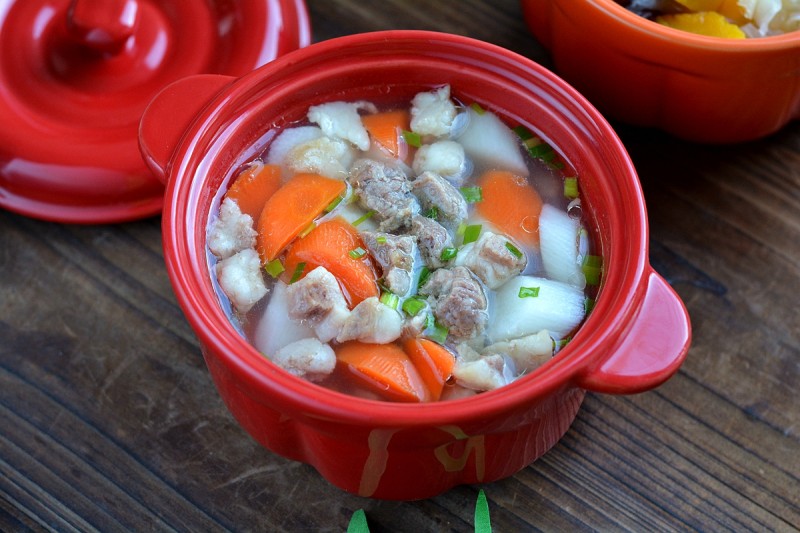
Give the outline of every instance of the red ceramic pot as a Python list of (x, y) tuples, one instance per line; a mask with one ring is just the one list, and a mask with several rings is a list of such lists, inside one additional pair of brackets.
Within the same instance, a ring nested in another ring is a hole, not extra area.
[[(290, 54), (240, 79), (217, 76), (189, 77), (165, 89), (146, 110), (140, 128), (141, 149), (150, 166), (168, 180), (163, 225), (165, 259), (177, 298), (201, 342), (206, 362), (221, 395), (236, 419), (257, 441), (278, 454), (311, 464), (336, 486), (363, 496), (392, 499), (428, 498), (459, 484), (493, 481), (514, 474), (550, 449), (570, 427), (586, 391), (631, 394), (655, 387), (675, 373), (687, 353), (691, 328), (684, 306), (670, 287), (649, 265), (646, 210), (635, 170), (618, 137), (598, 112), (557, 76), (527, 59), (492, 45), (459, 36), (415, 31), (394, 31), (350, 36), (317, 44)], [(235, 169), (265, 148), (269, 130), (302, 119), (309, 105), (335, 99), (409, 100), (415, 93), (446, 82), (462, 101), (476, 101), (504, 116), (511, 116), (539, 133), (579, 171), (584, 200), (606, 268), (595, 309), (572, 342), (541, 369), (503, 388), (467, 399), (416, 405), (371, 401), (337, 393), (287, 374), (260, 354), (232, 328), (212, 285), (205, 239), (209, 213), (217, 207), (218, 190), (227, 186)]]
[(287, 52), (310, 43), (309, 17), (301, 0), (19, 0), (0, 0), (0, 207), (29, 216), (61, 222), (102, 223), (131, 220), (161, 213), (164, 185), (143, 165), (138, 148), (138, 126), (143, 110), (157, 92), (174, 81), (193, 74), (214, 73), (239, 76)]
[(527, 24), (539, 41), (550, 50), (557, 72), (609, 116), (631, 124), (656, 127), (688, 140), (712, 143), (729, 143), (753, 140), (775, 132), (793, 119), (800, 118), (800, 32), (743, 40), (708, 37), (666, 27), (630, 12), (612, 0), (521, 0)]

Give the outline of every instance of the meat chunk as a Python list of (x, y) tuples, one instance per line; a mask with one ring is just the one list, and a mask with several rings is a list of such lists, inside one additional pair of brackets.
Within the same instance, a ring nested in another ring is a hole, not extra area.
[(348, 179), (359, 199), (359, 204), (364, 208), (375, 212), (374, 218), (380, 221), (379, 226), (380, 231), (389, 232), (402, 228), (410, 226), (411, 218), (419, 212), (419, 205), (416, 199), (410, 192), (410, 183), (402, 172), (390, 166), (379, 162), (365, 159), (356, 162), (351, 169)]
[(420, 293), (428, 296), (428, 302), (431, 306), (436, 319), (440, 324), (448, 329), (448, 333), (458, 339), (471, 338), (483, 333), (488, 322), (487, 299), (484, 289), (479, 280), (466, 267), (458, 266), (451, 269), (441, 269), (434, 271), (420, 289)]
[(441, 259), (443, 249), (454, 247), (453, 237), (442, 225), (435, 221), (423, 216), (416, 216), (412, 218), (411, 233), (416, 237), (421, 256), (426, 266), (432, 269), (440, 268), (447, 263)]
[(363, 342), (383, 344), (391, 342), (400, 337), (403, 327), (403, 319), (398, 311), (384, 304), (376, 297), (370, 297), (358, 304), (344, 323), (336, 339), (339, 343), (351, 340), (358, 340)]
[(327, 342), (334, 338), (350, 315), (345, 298), (339, 285), (333, 274), (323, 267), (317, 267), (300, 280), (288, 286), (287, 291), (287, 297), (289, 316), (293, 319), (308, 323), (314, 330), (318, 338), (323, 342)]
[(278, 350), (271, 356), (271, 360), (276, 364), (291, 374), (312, 381), (318, 381), (333, 372), (336, 364), (336, 356), (331, 347), (315, 338), (307, 338), (293, 342)]
[(383, 269), (383, 282), (388, 289), (395, 294), (402, 296), (406, 295), (411, 287), (414, 264), (416, 253), (416, 238), (408, 235), (399, 235), (362, 231), (361, 236), (364, 243), (372, 256)]
[(230, 300), (236, 311), (243, 313), (247, 312), (256, 303), (267, 294), (268, 290), (263, 280), (259, 255), (253, 248), (247, 248), (226, 259), (221, 260), (215, 267), (218, 281), (222, 290)]
[(522, 373), (533, 370), (546, 362), (554, 355), (554, 342), (547, 330), (542, 330), (537, 333), (516, 339), (494, 343), (484, 348), (481, 353), (485, 355), (496, 354), (507, 355), (514, 361), (517, 372)]
[(412, 192), (418, 199), (422, 212), (426, 214), (431, 213), (432, 217), (445, 227), (453, 231), (467, 218), (467, 204), (465, 199), (455, 187), (442, 177), (432, 172), (424, 172), (413, 181), (411, 186)]
[(354, 149), (346, 142), (340, 139), (325, 137), (320, 137), (300, 144), (288, 151), (285, 162), (289, 170), (293, 173), (314, 173), (334, 179), (346, 180), (348, 169), (354, 160)]
[(434, 91), (418, 93), (412, 100), (411, 117), (410, 127), (412, 131), (424, 135), (442, 136), (449, 134), (452, 123), (456, 115), (456, 108), (450, 97), (450, 88), (448, 84)]
[(488, 356), (483, 356), (476, 360), (467, 362), (461, 361), (457, 361), (452, 372), (457, 384), (463, 387), (479, 391), (484, 391), (493, 390), (509, 383), (513, 380), (513, 374), (509, 373), (506, 367), (506, 361), (504, 357), (500, 355), (490, 355)]
[(415, 154), (412, 166), (414, 172), (418, 175), (428, 172), (433, 172), (443, 177), (456, 186), (460, 186), (466, 174), (467, 161), (463, 147), (457, 142), (449, 140), (444, 140), (421, 146)]
[(506, 281), (519, 274), (524, 270), (527, 264), (527, 258), (525, 254), (518, 256), (511, 252), (506, 245), (510, 240), (504, 236), (489, 232), (483, 232), (477, 240), (465, 245), (460, 249), (454, 264), (468, 267), (489, 289), (495, 289), (503, 285)]
[(357, 102), (330, 102), (310, 107), (307, 115), (309, 120), (319, 125), (322, 131), (326, 136), (338, 138), (348, 141), (364, 152), (368, 150), (370, 145), (369, 135), (363, 125), (358, 110), (365, 109), (372, 113), (377, 112), (377, 108), (372, 103), (364, 101)]
[(221, 204), (219, 217), (213, 223), (207, 239), (209, 250), (219, 259), (225, 259), (247, 248), (255, 247), (257, 233), (254, 227), (254, 222), (251, 216), (242, 213), (237, 203), (230, 198), (226, 198)]

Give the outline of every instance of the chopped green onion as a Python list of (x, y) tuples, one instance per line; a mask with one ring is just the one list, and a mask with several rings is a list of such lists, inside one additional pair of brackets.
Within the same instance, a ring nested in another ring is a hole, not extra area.
[(586, 278), (586, 283), (589, 285), (598, 285), (599, 283), (603, 268), (602, 257), (595, 255), (586, 255), (582, 262), (582, 270)]
[(425, 301), (415, 297), (410, 297), (404, 301), (402, 306), (402, 310), (410, 316), (416, 316), (420, 311), (426, 307)]
[(292, 284), (300, 279), (306, 266), (306, 262), (300, 262), (296, 267), (292, 275), (289, 283)]
[(588, 315), (593, 310), (596, 303), (594, 299), (586, 297), (584, 301), (584, 306), (585, 314)]
[(467, 225), (467, 224), (463, 222), (461, 223), (460, 223), (456, 231), (457, 235), (463, 235), (466, 229)]
[(302, 230), (298, 236), (298, 237), (302, 238), (301, 239), (313, 231), (317, 226), (317, 222), (313, 222), (307, 226), (306, 227), (303, 231)]
[(428, 313), (426, 317), (425, 328), (426, 330), (434, 327), (435, 321), (435, 319), (432, 313)]
[(277, 278), (281, 273), (285, 271), (285, 267), (278, 258), (277, 258), (270, 262), (265, 265), (265, 271), (273, 278)]
[(466, 244), (477, 241), (480, 235), (482, 229), (482, 225), (478, 224), (470, 225), (465, 228), (464, 233), (463, 240), (463, 244)]
[(553, 161), (557, 153), (546, 143), (537, 137), (535, 137), (526, 141), (524, 141), (529, 153), (532, 157), (540, 159), (548, 163)]
[[(445, 327), (438, 323), (432, 315), (429, 315), (428, 324), (428, 329), (433, 330), (426, 334), (429, 339), (440, 344), (444, 344), (446, 340), (448, 333), (448, 328)], [(431, 327), (431, 318), (433, 318), (433, 323)]]
[(427, 267), (423, 267), (420, 271), (420, 275), (419, 277), (417, 289), (419, 290), (422, 286), (424, 286), (430, 276), (431, 272)]
[(325, 208), (325, 212), (328, 213), (332, 212), (343, 200), (345, 198), (342, 196), (340, 196), (335, 199)]
[(442, 250), (440, 257), (441, 261), (447, 261), (456, 257), (457, 253), (457, 249), (453, 247), (447, 247)]
[(579, 197), (578, 182), (576, 177), (567, 177), (564, 181), (564, 197), (572, 199)]
[(555, 342), (555, 346), (556, 350), (559, 350), (564, 348), (572, 339), (572, 337), (566, 337)]
[(422, 145), (422, 141), (421, 136), (419, 133), (408, 131), (403, 131), (403, 137), (406, 143), (411, 146), (418, 148)]
[(372, 210), (370, 210), (362, 216), (357, 219), (353, 222), (352, 221), (352, 225), (356, 227), (373, 216), (374, 214), (375, 216), (376, 211)]
[(379, 298), (380, 302), (389, 307), (396, 310), (399, 303), (399, 297), (395, 294), (388, 291), (384, 291)]
[(461, 187), (460, 191), (465, 200), (469, 203), (475, 203), (483, 201), (482, 188), (479, 186), (471, 186), (469, 187)]
[(514, 133), (518, 135), (518, 136), (523, 142), (534, 137), (532, 133), (524, 126), (519, 125), (513, 128)]
[(435, 220), (438, 220), (439, 215), (439, 211), (437, 206), (433, 206), (425, 212), (425, 217)]
[(523, 287), (525, 286), (519, 288), (518, 296), (519, 298), (532, 297), (538, 297), (539, 293), (540, 287)]
[(475, 533), (491, 533), (492, 529), (488, 504), (484, 491), (480, 488), (475, 506), (474, 517), (474, 529)]
[(485, 109), (479, 104), (476, 102), (472, 102), (474, 103), (470, 104), (470, 108), (479, 115), (483, 115), (485, 113)]
[(346, 533), (370, 533), (369, 527), (365, 513), (363, 509), (358, 509), (352, 515), (346, 531)]
[(377, 237), (376, 238), (376, 242), (379, 244), (386, 244), (387, 242), (387, 238), (385, 235), (381, 235)]
[(358, 247), (354, 249), (349, 251), (348, 254), (352, 259), (359, 259), (363, 257), (367, 254), (367, 251), (361, 247)]
[(514, 244), (509, 241), (506, 241), (505, 246), (516, 258), (520, 259), (523, 255), (522, 251), (519, 250)]

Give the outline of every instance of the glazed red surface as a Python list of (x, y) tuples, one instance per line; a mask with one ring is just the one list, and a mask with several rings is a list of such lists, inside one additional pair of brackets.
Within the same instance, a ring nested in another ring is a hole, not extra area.
[(800, 31), (769, 37), (738, 40), (703, 36), (667, 27), (633, 14), (612, 0), (521, 0), (526, 21), (535, 36), (551, 53), (557, 72), (609, 116), (632, 124), (657, 127), (683, 138), (699, 142), (728, 143), (752, 140), (774, 133), (791, 120), (800, 117)]
[(20, 0), (0, 3), (0, 206), (23, 214), (56, 221), (89, 223), (123, 221), (161, 213), (163, 185), (143, 164), (138, 149), (138, 124), (144, 107), (161, 88), (182, 77), (199, 73), (243, 74), (291, 50), (307, 45), (311, 37), (304, 3), (299, 0), (250, 0), (238, 2), (194, 0), (164, 2), (152, 0)]
[[(224, 401), (242, 426), (260, 443), (279, 454), (314, 465), (328, 480), (347, 491), (376, 498), (407, 499), (430, 497), (460, 483), (486, 482), (514, 474), (551, 448), (570, 427), (586, 390), (629, 394), (653, 388), (669, 378), (684, 360), (690, 339), (689, 319), (680, 300), (665, 281), (652, 270), (647, 261), (647, 223), (642, 193), (631, 161), (611, 127), (585, 99), (549, 71), (509, 51), (463, 37), (425, 32), (397, 31), (352, 36), (320, 43), (281, 58), (238, 80), (212, 76), (189, 77), (164, 90), (143, 115), (140, 141), (144, 156), (156, 173), (165, 173), (167, 188), (163, 225), (166, 264), (178, 299), (202, 344), (207, 365)], [(410, 99), (417, 91), (441, 84), (445, 79), (461, 101), (476, 101), (506, 118), (512, 117), (534, 130), (564, 155), (580, 176), (583, 203), (606, 266), (595, 309), (570, 344), (543, 367), (503, 388), (466, 399), (415, 405), (377, 402), (336, 393), (287, 374), (258, 353), (231, 325), (212, 287), (205, 242), (207, 224), (217, 189), (225, 186), (236, 168), (263, 150), (265, 132), (302, 118), (309, 105), (337, 99)], [(178, 123), (187, 124), (180, 137)]]

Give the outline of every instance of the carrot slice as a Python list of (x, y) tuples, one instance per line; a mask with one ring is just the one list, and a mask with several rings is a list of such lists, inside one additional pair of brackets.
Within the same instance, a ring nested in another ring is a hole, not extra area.
[(371, 138), (380, 146), (393, 156), (397, 158), (405, 160), (408, 154), (408, 146), (403, 138), (403, 132), (410, 130), (410, 115), (408, 111), (404, 110), (397, 110), (362, 116), (362, 123), (367, 130)]
[(348, 365), (353, 374), (386, 398), (398, 401), (415, 402), (422, 402), (430, 400), (430, 394), (425, 385), (424, 381), (407, 354), (397, 344), (372, 344), (355, 341), (349, 341), (342, 344), (335, 349), (338, 362)]
[(319, 266), (325, 267), (339, 282), (351, 309), (366, 298), (379, 295), (378, 276), (372, 264), (370, 256), (366, 253), (364, 244), (356, 229), (348, 222), (340, 218), (334, 218), (318, 225), (307, 235), (294, 242), (287, 252), (284, 264), (286, 273), (292, 276), (300, 263), (306, 263), (302, 276)]
[(437, 343), (427, 339), (409, 338), (403, 344), (404, 351), (409, 357), (431, 393), (431, 399), (436, 402), (440, 399), (445, 383), (451, 377), (456, 358), (444, 347)]
[(313, 174), (297, 174), (276, 191), (266, 202), (258, 219), (258, 228), (257, 247), (263, 263), (267, 263), (279, 255), (283, 249), (305, 229), (309, 227), (315, 218), (337, 197), (344, 193), (346, 186), (345, 182)]
[(254, 164), (241, 171), (225, 194), (225, 198), (229, 198), (236, 201), (242, 213), (250, 215), (256, 224), (266, 201), (280, 188), (281, 170), (279, 166), (273, 165)]
[(542, 206), (542, 201), (536, 190), (523, 178), (508, 171), (490, 170), (483, 174), (477, 182), (482, 191), (482, 201), (476, 204), (476, 210), (479, 215), (495, 226), (501, 231), (523, 244), (537, 246), (539, 242), (539, 225), (538, 221)]

